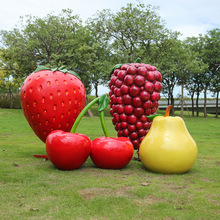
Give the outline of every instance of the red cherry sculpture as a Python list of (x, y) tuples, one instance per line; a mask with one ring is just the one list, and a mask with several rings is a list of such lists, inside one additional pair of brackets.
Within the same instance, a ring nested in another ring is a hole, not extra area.
[(92, 144), (90, 156), (95, 165), (100, 168), (109, 169), (120, 169), (126, 166), (131, 160), (133, 155), (134, 149), (134, 148), (131, 142), (128, 138), (122, 137), (115, 138), (109, 137), (100, 137), (92, 141)]
[(60, 130), (56, 130), (56, 131), (51, 132), (48, 136), (46, 140), (46, 151), (49, 159), (52, 163), (55, 166), (59, 169), (64, 170), (71, 170), (80, 168), (84, 163), (87, 159), (90, 154), (91, 148), (91, 141), (87, 136), (82, 134), (76, 133), (65, 132)]

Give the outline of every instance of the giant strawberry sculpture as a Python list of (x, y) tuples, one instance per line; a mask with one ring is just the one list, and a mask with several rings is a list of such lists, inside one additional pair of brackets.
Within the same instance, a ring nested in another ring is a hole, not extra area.
[(22, 86), (21, 91), (21, 102), (23, 111), (26, 118), (29, 124), (37, 136), (44, 142), (51, 131), (56, 130), (70, 131), (77, 117), (86, 104), (86, 92), (83, 84), (78, 77), (79, 77), (75, 72), (69, 71), (63, 67), (51, 70), (51, 69), (41, 66), (40, 66), (31, 74), (27, 77)]
[(110, 98), (110, 112), (113, 118), (112, 120), (118, 135), (118, 136), (122, 136), (127, 137), (131, 140), (135, 149), (139, 148), (141, 142), (149, 130), (152, 122), (146, 117), (155, 113), (158, 107), (158, 101), (160, 98), (160, 92), (162, 88), (162, 77), (160, 73), (155, 66), (152, 66), (148, 64), (140, 63), (140, 59), (137, 59), (136, 63), (124, 64), (117, 64), (113, 69), (111, 79), (109, 84), (110, 90), (109, 94)]

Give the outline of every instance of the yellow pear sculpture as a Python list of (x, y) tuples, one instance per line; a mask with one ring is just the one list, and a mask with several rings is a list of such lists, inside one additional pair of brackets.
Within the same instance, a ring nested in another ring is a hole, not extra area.
[(139, 150), (139, 155), (141, 160), (147, 169), (151, 171), (160, 173), (169, 174), (175, 173), (178, 174), (187, 172), (193, 165), (196, 159), (198, 151), (197, 146), (195, 142), (189, 133), (182, 118), (180, 117), (173, 117), (169, 116), (169, 112), (172, 106), (168, 106), (166, 112), (164, 116), (158, 116), (154, 118), (150, 129), (148, 133), (141, 143)]

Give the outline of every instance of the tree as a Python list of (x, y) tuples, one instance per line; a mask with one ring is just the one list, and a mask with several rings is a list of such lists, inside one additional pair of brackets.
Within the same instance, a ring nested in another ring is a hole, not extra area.
[[(201, 59), (202, 62), (206, 64), (206, 68), (203, 70), (206, 70), (202, 76), (199, 81), (201, 82), (201, 86), (204, 92), (204, 117), (207, 117), (206, 104), (207, 96), (207, 92), (208, 90), (212, 91), (216, 94), (217, 98), (219, 93), (220, 84), (219, 86), (220, 76), (220, 63), (220, 58), (219, 54), (220, 46), (220, 29), (216, 28), (207, 32), (208, 33), (204, 36), (200, 35), (197, 39), (196, 37), (188, 38), (185, 42), (192, 50), (198, 53), (198, 59)], [(218, 111), (218, 98), (216, 100), (216, 111)]]
[(207, 73), (207, 80), (205, 85), (207, 86), (206, 90), (208, 90), (208, 89), (216, 94), (216, 117), (218, 117), (218, 100), (220, 88), (220, 57), (219, 53), (220, 49), (220, 29), (216, 28), (207, 32), (208, 33), (204, 36), (204, 40), (205, 44), (203, 56), (204, 62), (208, 64), (208, 68), (209, 70)]
[[(207, 65), (203, 63), (201, 59), (198, 58), (198, 54), (191, 50), (185, 47), (184, 52), (185, 50), (184, 55), (183, 59), (184, 59), (183, 65), (181, 68), (182, 72), (178, 77), (178, 82), (181, 86), (181, 109), (181, 118), (183, 115), (183, 106), (184, 98), (183, 91), (185, 86), (191, 82), (190, 78), (194, 78), (194, 75), (196, 78), (199, 74), (200, 77), (202, 74), (202, 78), (203, 80), (205, 76), (205, 72), (207, 68)], [(198, 108), (198, 104), (197, 102), (197, 106)], [(200, 81), (201, 83), (201, 80)], [(206, 81), (207, 83), (207, 80)]]
[[(170, 104), (174, 106), (174, 97), (173, 93), (174, 89), (178, 82), (178, 75), (179, 69), (178, 63), (179, 63), (183, 60), (180, 55), (181, 55), (182, 46), (180, 40), (178, 40), (178, 33), (170, 33), (167, 37), (163, 39), (157, 50), (158, 57), (157, 61), (159, 70), (162, 74), (163, 78), (163, 88), (162, 92), (165, 94), (168, 94), (168, 105)], [(174, 115), (174, 108), (172, 108), (172, 115)]]
[(195, 116), (194, 99), (194, 95), (196, 95), (196, 108), (197, 118), (199, 115), (199, 105), (198, 107), (199, 100), (199, 96), (202, 90), (202, 73), (193, 73), (195, 74), (190, 74), (190, 78), (189, 78), (188, 82), (185, 87), (188, 91), (189, 96), (190, 94), (192, 105), (192, 116)]
[[(6, 62), (7, 60), (8, 69), (12, 70), (16, 73), (16, 77), (24, 78), (35, 69), (37, 65), (46, 65), (50, 67), (65, 65), (72, 68), (79, 68), (79, 63), (77, 63), (79, 57), (76, 51), (79, 47), (83, 46), (84, 42), (82, 42), (82, 29), (81, 21), (77, 16), (73, 16), (71, 10), (62, 10), (61, 14), (57, 16), (50, 14), (43, 18), (33, 17), (29, 15), (26, 18), (26, 22), (22, 21), (22, 30), (14, 29), (11, 31), (1, 31), (3, 42), (5, 49), (3, 55)], [(83, 83), (88, 89), (90, 82), (85, 80)], [(86, 79), (86, 76), (82, 75), (82, 79)]]
[(5, 53), (4, 49), (2, 49), (0, 53), (0, 92), (3, 99), (7, 100), (8, 106), (11, 108), (13, 105), (13, 95), (14, 93), (18, 94), (18, 91), (21, 84), (21, 80), (18, 78), (14, 78), (16, 77), (12, 76), (16, 74), (11, 75), (11, 72), (2, 56), (4, 50), (4, 55)]
[[(66, 65), (66, 67), (76, 71), (79, 74), (88, 94), (90, 93), (92, 84), (94, 84), (97, 89), (97, 85), (105, 80), (104, 68), (108, 67), (108, 62), (109, 50), (106, 46), (103, 41), (97, 40), (97, 38), (88, 26), (83, 26), (81, 21), (78, 16), (72, 15), (72, 11), (70, 9), (66, 10), (62, 10), (61, 14), (57, 15), (50, 14), (43, 18), (33, 17), (29, 15), (27, 16), (25, 21), (22, 20), (22, 30), (14, 29), (11, 31), (2, 31), (3, 41), (5, 48), (5, 53), (4, 57), (8, 66), (10, 63), (17, 75), (17, 77), (24, 78), (35, 69), (37, 65), (44, 65), (51, 67)], [(16, 68), (12, 64), (16, 64)]]
[(88, 53), (89, 59), (89, 64), (90, 76), (91, 84), (94, 86), (95, 90), (95, 95), (98, 96), (98, 85), (107, 83), (109, 79), (109, 74), (108, 69), (110, 69), (111, 63), (111, 54), (110, 47), (107, 41), (106, 41), (99, 37), (99, 33), (97, 33), (95, 29), (91, 25), (87, 24), (85, 27), (89, 40), (90, 38), (90, 43), (86, 43), (88, 44), (90, 48), (90, 52)]
[(6, 48), (1, 49), (1, 57), (4, 67), (4, 71), (7, 71), (7, 75), (16, 78), (24, 79), (35, 67), (36, 66), (34, 61), (32, 52), (26, 49), (26, 40), (18, 29), (14, 29), (11, 31), (1, 31), (2, 41), (2, 42), (5, 47)]
[(73, 42), (74, 36), (80, 25), (80, 21), (78, 17), (72, 16), (70, 10), (63, 10), (61, 14), (57, 16), (51, 15), (51, 14), (44, 18), (33, 17), (29, 15), (26, 16), (26, 21), (21, 20), (22, 24), (22, 30), (14, 29), (11, 31), (1, 31), (3, 45), (7, 52), (5, 58), (12, 63), (16, 63), (17, 65), (16, 73), (20, 76), (25, 77), (36, 68), (37, 65), (43, 65), (50, 64), (48, 65), (58, 64), (60, 61), (60, 56), (67, 51), (70, 43), (76, 46)]
[(220, 72), (216, 72), (218, 73), (215, 75), (214, 74), (211, 80), (211, 85), (210, 89), (215, 95), (216, 93), (216, 116), (217, 118), (219, 114), (218, 107), (219, 94), (220, 88)]
[(141, 57), (144, 62), (153, 62), (152, 57), (153, 59), (153, 45), (160, 41), (162, 37), (167, 31), (164, 26), (164, 23), (159, 16), (155, 12), (157, 8), (153, 7), (149, 5), (146, 6), (143, 4), (134, 5), (130, 3), (126, 7), (122, 7), (116, 14), (112, 14), (110, 10), (104, 10), (98, 13), (95, 18), (88, 20), (89, 24), (94, 27), (94, 29), (98, 36), (106, 41), (111, 45), (111, 49), (112, 53), (117, 55), (117, 59), (118, 63), (123, 63), (134, 62), (137, 57)]

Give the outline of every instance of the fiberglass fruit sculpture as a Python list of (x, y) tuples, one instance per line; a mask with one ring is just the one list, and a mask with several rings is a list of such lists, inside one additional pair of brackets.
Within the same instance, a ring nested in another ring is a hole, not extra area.
[(97, 138), (92, 141), (91, 153), (90, 155), (93, 162), (97, 167), (107, 169), (120, 169), (126, 166), (131, 160), (133, 156), (134, 148), (131, 142), (128, 138), (124, 137), (119, 137), (115, 138), (111, 137), (99, 137), (101, 138)]
[(75, 133), (77, 127), (82, 118), (91, 106), (97, 102), (100, 97), (98, 97), (85, 106), (76, 119), (70, 132), (66, 132), (59, 130), (52, 131), (46, 138), (46, 149), (47, 155), (34, 155), (35, 157), (39, 157), (48, 158), (54, 166), (61, 170), (72, 170), (80, 168), (82, 166), (89, 156), (91, 151), (91, 142), (90, 138), (83, 134)]
[(151, 171), (156, 172), (168, 174), (175, 173), (183, 173), (189, 170), (193, 165), (196, 159), (197, 155), (197, 146), (195, 142), (189, 133), (182, 118), (178, 117), (169, 117), (169, 109), (173, 106), (168, 106), (165, 116), (158, 116), (154, 118), (150, 130), (140, 145), (139, 154), (141, 160), (147, 169)]
[(46, 149), (47, 155), (52, 164), (58, 168), (58, 169), (65, 170), (71, 170), (80, 168), (84, 163), (87, 159), (90, 154), (91, 148), (91, 141), (87, 136), (82, 134), (76, 133), (65, 132), (60, 130), (55, 130), (48, 135), (46, 141)]
[(51, 131), (56, 130), (70, 131), (72, 127), (74, 122), (81, 111), (84, 107), (86, 103), (86, 92), (83, 84), (80, 80), (75, 72), (69, 71), (63, 67), (57, 69), (51, 70), (46, 67), (40, 66), (31, 74), (27, 77), (22, 86), (21, 91), (21, 102), (23, 111), (26, 118), (29, 124), (37, 136), (45, 143), (46, 138)]
[(97, 167), (105, 169), (120, 169), (125, 167), (131, 160), (133, 156), (134, 149), (133, 145), (129, 139), (125, 137), (119, 137), (115, 138), (110, 136), (107, 130), (104, 118), (104, 109), (108, 106), (109, 100), (106, 94), (99, 98), (99, 104), (98, 109), (100, 113), (100, 118), (103, 130), (105, 134), (105, 137), (100, 137), (93, 140), (91, 146), (91, 151), (90, 156), (93, 162)]
[[(106, 94), (93, 100), (85, 106), (85, 107), (80, 113), (75, 121), (70, 133), (59, 130), (52, 131), (47, 137), (46, 142), (46, 147), (47, 155), (35, 155), (36, 157), (49, 158), (53, 165), (59, 169), (64, 170), (73, 170), (81, 167), (90, 155), (95, 165), (100, 168), (115, 169), (123, 168), (129, 163), (132, 158), (134, 149), (132, 144), (128, 138), (123, 137), (117, 138), (110, 138), (104, 121), (104, 109), (108, 106), (109, 100)], [(89, 138), (85, 134), (74, 133), (78, 125), (82, 118), (91, 106), (93, 106), (98, 100), (99, 106), (100, 116), (102, 127), (104, 132), (107, 137), (97, 138), (91, 142)]]
[(139, 63), (141, 62), (138, 58), (137, 63), (125, 64), (123, 65), (119, 64), (114, 67), (112, 73), (111, 79), (109, 85), (111, 91), (109, 92), (110, 100), (110, 112), (113, 118), (112, 120), (119, 137), (122, 136), (129, 138), (133, 144), (135, 149), (138, 149), (141, 142), (149, 130), (152, 122), (145, 117), (155, 113), (158, 107), (158, 101), (160, 98), (160, 92), (162, 88), (162, 83), (161, 85), (162, 78), (160, 73), (157, 68), (148, 64)]
[[(70, 132), (65, 132), (60, 130), (56, 130), (52, 132), (47, 136), (46, 141), (46, 149), (47, 155), (52, 164), (56, 167), (61, 170), (72, 170), (80, 168), (82, 166), (89, 156), (91, 151), (91, 142), (90, 138), (83, 134), (75, 133), (77, 127), (82, 118), (91, 106), (97, 102), (100, 97), (98, 97), (85, 106), (80, 113), (76, 119)], [(43, 157), (40, 155), (34, 155), (37, 157)], [(47, 156), (43, 155), (44, 159)]]

